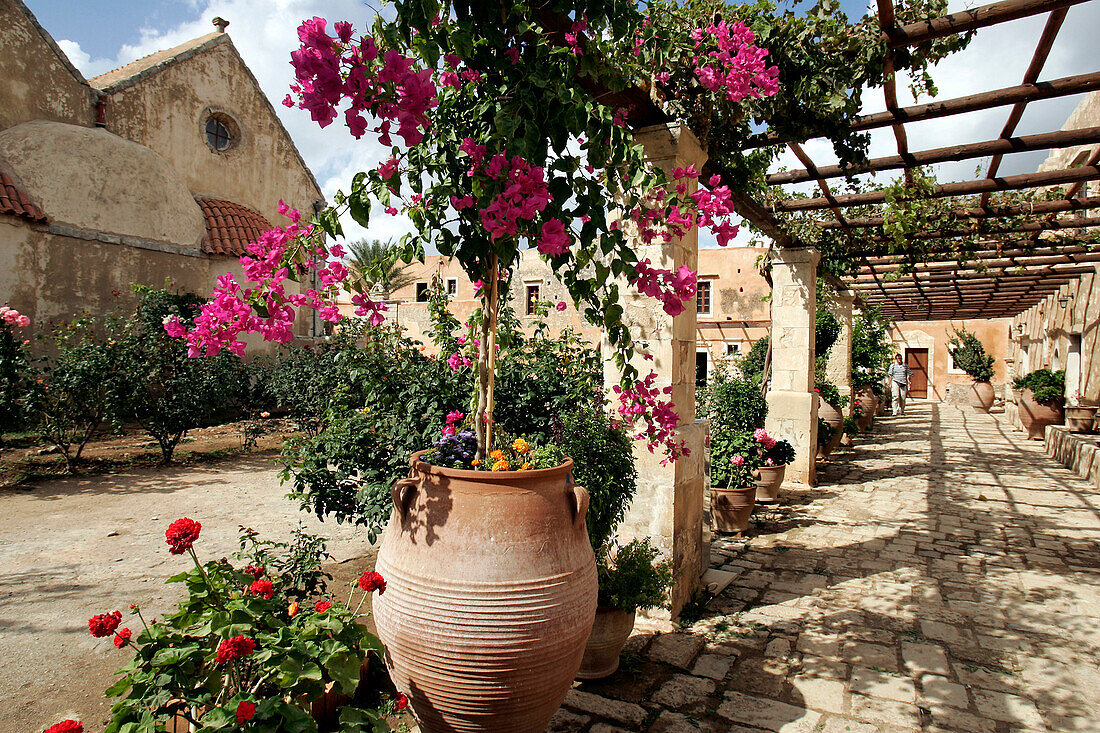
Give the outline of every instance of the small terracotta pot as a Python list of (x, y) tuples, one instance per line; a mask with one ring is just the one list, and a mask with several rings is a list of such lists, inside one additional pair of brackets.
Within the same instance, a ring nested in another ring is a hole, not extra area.
[(609, 606), (599, 606), (596, 610), (595, 621), (585, 649), (580, 669), (576, 675), (576, 679), (583, 680), (601, 679), (612, 675), (619, 667), (621, 652), (633, 629), (636, 615), (635, 611), (628, 612)]
[(1066, 406), (1064, 410), (1065, 425), (1071, 432), (1082, 433), (1092, 433), (1094, 430), (1094, 425), (1097, 407), (1087, 406)]
[(786, 465), (779, 466), (761, 466), (758, 470), (759, 476), (757, 482), (756, 503), (773, 503), (778, 501), (779, 491), (785, 476)]
[(557, 468), (525, 471), (480, 472), (440, 467), (422, 462), (422, 451), (410, 458), (410, 478), (396, 482), (392, 491), (394, 509), (378, 550), (376, 569), (387, 579), (387, 590), (373, 599), (373, 612), (394, 685), (408, 696), (422, 733), (543, 733), (573, 683), (596, 615), (597, 573), (585, 523), (589, 494), (572, 482), (572, 460)]
[(995, 393), (993, 386), (988, 381), (977, 381), (972, 384), (972, 387), (968, 394), (969, 405), (982, 412), (988, 412), (994, 403)]
[(757, 486), (755, 484), (749, 487), (740, 489), (711, 487), (711, 511), (714, 530), (721, 533), (733, 533), (740, 534), (747, 530), (750, 516), (754, 508)]
[(1019, 418), (1025, 430), (1028, 434), (1028, 439), (1044, 439), (1045, 426), (1062, 424), (1064, 417), (1061, 403), (1047, 404), (1037, 403), (1034, 399), (1034, 395), (1031, 389), (1024, 389), (1018, 405)]

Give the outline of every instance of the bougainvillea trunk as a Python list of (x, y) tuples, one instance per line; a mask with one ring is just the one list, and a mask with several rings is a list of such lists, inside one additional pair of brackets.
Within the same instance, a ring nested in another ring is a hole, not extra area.
[(475, 415), (476, 434), (478, 441), (478, 458), (484, 461), (492, 450), (493, 440), (493, 415), (495, 378), (497, 358), (496, 347), (500, 293), (499, 292), (499, 263), (496, 255), (492, 254), (482, 290), (482, 317), (478, 350), (477, 387), (477, 409)]

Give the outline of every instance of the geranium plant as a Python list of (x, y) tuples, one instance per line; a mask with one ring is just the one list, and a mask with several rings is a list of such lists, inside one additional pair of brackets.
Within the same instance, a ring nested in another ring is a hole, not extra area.
[(793, 447), (787, 440), (778, 440), (768, 434), (765, 429), (761, 428), (754, 431), (753, 438), (758, 445), (757, 449), (761, 466), (781, 466), (790, 464), (794, 459), (796, 454)]
[(30, 368), (29, 358), (27, 348), (28, 343), (19, 330), (30, 326), (30, 318), (7, 306), (2, 306), (0, 310), (0, 446), (3, 446), (3, 434), (22, 426), (24, 414), (24, 398), (27, 391)]
[[(304, 109), (323, 127), (341, 117), (354, 137), (370, 135), (392, 150), (380, 167), (355, 175), (350, 189), (311, 222), (284, 205), (289, 224), (261, 235), (242, 260), (247, 283), (222, 276), (212, 300), (192, 323), (170, 322), (169, 332), (187, 338), (192, 354), (213, 354), (225, 348), (243, 352), (240, 334), (255, 332), (272, 341), (289, 342), (297, 308), (312, 307), (328, 322), (341, 320), (333, 299), (340, 289), (351, 291), (357, 314), (380, 323), (385, 305), (373, 301), (364, 285), (391, 262), (355, 274), (342, 263), (343, 247), (324, 238), (343, 234), (338, 215), (344, 211), (366, 226), (374, 209), (408, 216), (416, 230), (391, 255), (411, 262), (431, 247), (458, 260), (480, 293), (476, 358), (456, 356), (456, 366), (469, 369), (476, 386), (471, 424), (483, 462), (493, 450), (497, 330), (502, 303), (521, 248), (538, 248), (586, 318), (604, 329), (623, 375), (623, 416), (646, 423), (642, 430), (652, 450), (663, 449), (674, 459), (685, 450), (674, 434), (679, 422), (667, 396), (629, 364), (634, 347), (618, 296), (626, 283), (659, 301), (665, 314), (677, 316), (694, 297), (696, 273), (687, 267), (664, 269), (640, 255), (639, 244), (668, 242), (700, 226), (711, 228), (723, 245), (736, 234), (730, 190), (714, 180), (698, 189), (699, 171), (689, 167), (666, 172), (648, 165), (627, 127), (628, 111), (604, 104), (605, 93), (648, 85), (656, 59), (690, 58), (690, 75), (660, 81), (722, 109), (777, 92), (777, 72), (745, 23), (710, 16), (693, 27), (666, 23), (633, 4), (588, 3), (566, 9), (524, 2), (487, 6), (429, 2), (397, 2), (367, 30), (314, 17), (298, 28), (302, 46), (291, 55), (297, 79), (284, 103)], [(287, 281), (315, 276), (322, 287), (288, 294)]]
[[(159, 619), (146, 619), (139, 606), (129, 606), (133, 620), (125, 627), (121, 610), (94, 615), (87, 624), (92, 636), (111, 639), (117, 649), (133, 652), (133, 659), (120, 670), (121, 678), (107, 690), (108, 697), (117, 697), (106, 733), (153, 729), (180, 717), (202, 733), (225, 730), (279, 731), (318, 731), (318, 723), (310, 716), (310, 703), (331, 692), (354, 696), (360, 686), (362, 665), (370, 652), (381, 662), (384, 647), (359, 621), (362, 607), (371, 592), (384, 593), (386, 582), (377, 572), (365, 572), (353, 586), (346, 601), (325, 596), (318, 567), (324, 544), (301, 536), (293, 545), (299, 552), (278, 560), (271, 553), (284, 546), (259, 540), (251, 530), (242, 534), (241, 568), (224, 559), (201, 563), (193, 546), (200, 536), (201, 524), (187, 517), (172, 522), (165, 534), (171, 555), (188, 555), (195, 566), (167, 581), (186, 584), (187, 595), (176, 611)], [(395, 699), (378, 698), (378, 707), (366, 707), (349, 700), (339, 714), (342, 731), (389, 731), (386, 715), (406, 703), (402, 695)]]

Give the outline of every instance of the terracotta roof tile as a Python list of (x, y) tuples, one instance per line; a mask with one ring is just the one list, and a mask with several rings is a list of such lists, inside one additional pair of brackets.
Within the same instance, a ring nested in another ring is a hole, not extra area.
[(9, 214), (36, 222), (47, 223), (48, 219), (45, 213), (31, 201), (29, 196), (18, 186), (12, 178), (0, 170), (0, 214)]
[(273, 227), (264, 216), (249, 208), (229, 201), (202, 197), (195, 197), (205, 216), (207, 234), (201, 245), (203, 251), (212, 254), (239, 256), (247, 253), (247, 245), (256, 240), (263, 232)]

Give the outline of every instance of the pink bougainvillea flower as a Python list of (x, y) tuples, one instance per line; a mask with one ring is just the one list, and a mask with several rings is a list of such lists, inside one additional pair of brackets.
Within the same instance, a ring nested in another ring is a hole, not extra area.
[(88, 624), (89, 631), (93, 637), (100, 638), (112, 635), (121, 623), (121, 612), (117, 610), (111, 613), (95, 615), (89, 619)]
[(166, 541), (170, 548), (170, 554), (176, 555), (185, 553), (192, 548), (194, 542), (198, 539), (202, 524), (185, 517), (172, 522), (166, 531)]
[(377, 590), (380, 595), (384, 594), (386, 587), (386, 582), (381, 574), (373, 571), (367, 571), (361, 575), (357, 582), (360, 589), (364, 590), (368, 593)]
[(240, 658), (249, 656), (256, 650), (256, 645), (255, 641), (243, 635), (222, 640), (217, 649), (215, 663), (220, 666)]

